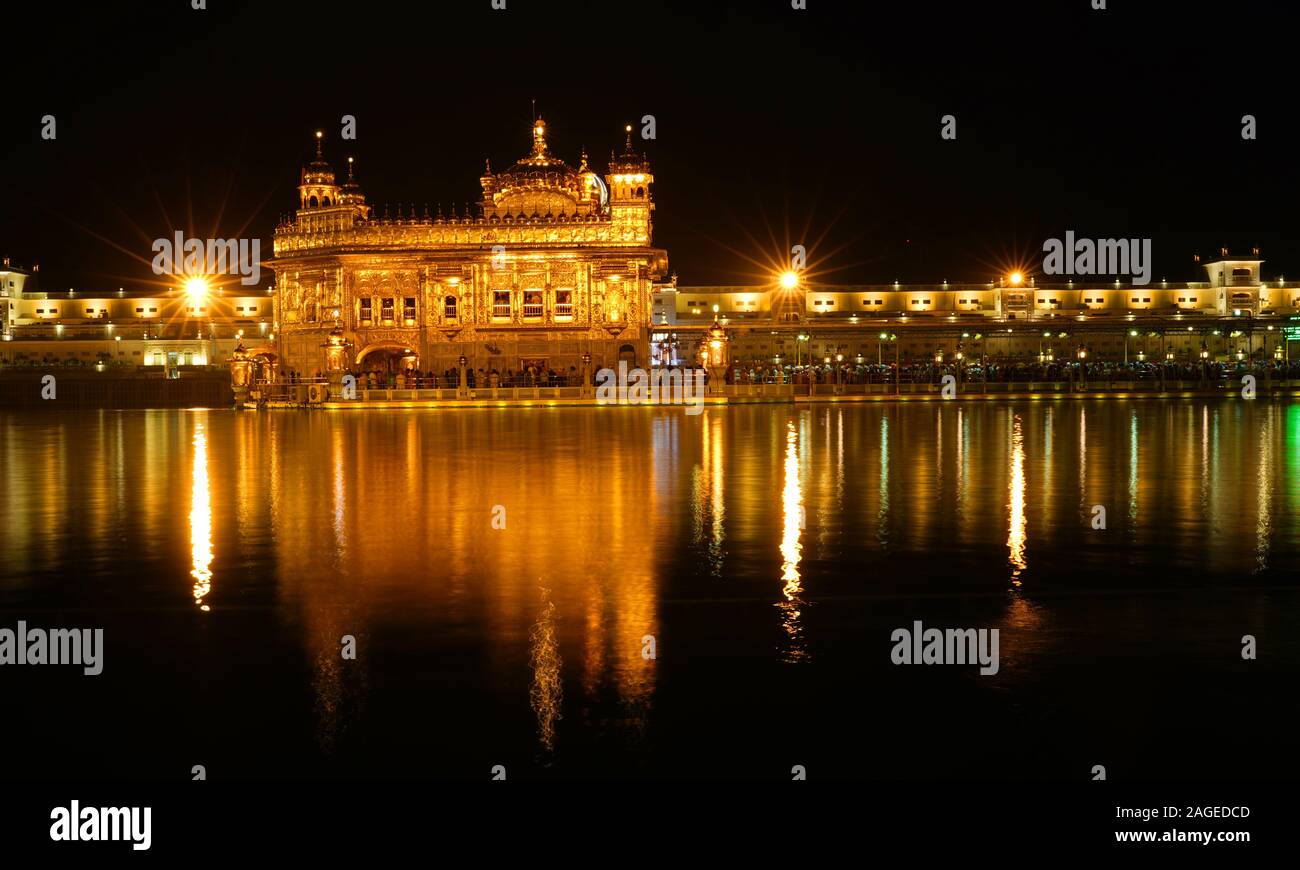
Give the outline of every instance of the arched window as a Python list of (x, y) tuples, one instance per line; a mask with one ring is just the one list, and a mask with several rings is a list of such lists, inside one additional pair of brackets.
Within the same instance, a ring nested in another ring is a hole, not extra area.
[(455, 319), (457, 316), (457, 297), (453, 295), (447, 295), (444, 300), (444, 316), (448, 319)]
[(644, 198), (644, 188), (639, 186), (636, 190), (636, 198)]
[(327, 196), (322, 198), (322, 205), (325, 207), (329, 207), (331, 203), (329, 197)]
[(317, 197), (313, 195), (313, 196), (309, 197), (308, 203), (310, 207), (317, 207), (318, 203)]

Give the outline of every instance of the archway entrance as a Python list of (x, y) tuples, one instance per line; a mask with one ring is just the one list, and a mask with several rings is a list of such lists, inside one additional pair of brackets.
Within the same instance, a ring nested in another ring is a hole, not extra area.
[(419, 374), (418, 366), (419, 360), (418, 355), (414, 349), (404, 345), (393, 343), (384, 343), (367, 346), (359, 353), (356, 360), (357, 373), (361, 381), (367, 388), (384, 387), (401, 387), (415, 384)]
[(356, 358), (356, 363), (361, 372), (372, 372), (384, 374), (418, 370), (419, 355), (414, 349), (400, 344), (379, 344), (369, 346), (362, 350)]
[(624, 344), (619, 347), (618, 357), (619, 361), (627, 361), (629, 368), (635, 367), (637, 363), (637, 358), (634, 346), (630, 344)]
[(281, 362), (279, 353), (270, 345), (250, 348), (247, 352), (253, 365), (251, 379), (253, 383), (278, 381), (280, 377)]

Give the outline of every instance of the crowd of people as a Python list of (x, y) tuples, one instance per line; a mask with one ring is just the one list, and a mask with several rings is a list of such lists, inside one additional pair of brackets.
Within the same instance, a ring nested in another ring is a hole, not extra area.
[[(903, 361), (901, 365), (844, 363), (835, 364), (785, 365), (757, 362), (734, 362), (725, 369), (726, 384), (840, 384), (851, 385), (896, 383), (901, 373), (901, 383), (938, 383), (944, 375), (957, 375), (965, 383), (1125, 382), (1130, 381), (1216, 382), (1252, 374), (1260, 380), (1300, 380), (1300, 361), (1267, 360), (1217, 361), (1061, 361), (1043, 362), (986, 358), (982, 364), (974, 360), (961, 364), (923, 360)], [(582, 374), (573, 366), (560, 370), (529, 365), (522, 368), (466, 368), (467, 388), (572, 387), (582, 385)], [(346, 372), (355, 377), (358, 389), (456, 389), (460, 384), (459, 371), (453, 367), (442, 372), (375, 369)], [(325, 381), (321, 371), (310, 376), (292, 369), (280, 372), (276, 382), (294, 385)], [(589, 377), (596, 384), (597, 370), (593, 367)]]
[[(465, 380), (469, 389), (486, 388), (512, 388), (516, 386), (582, 386), (582, 376), (572, 364), (565, 372), (530, 365), (521, 369), (465, 368)], [(442, 372), (422, 372), (417, 369), (399, 369), (374, 368), (357, 371), (349, 368), (346, 374), (356, 378), (357, 390), (415, 390), (454, 389), (460, 386), (460, 369), (449, 368)], [(284, 384), (310, 384), (326, 380), (320, 371), (312, 378), (290, 369), (278, 378)]]
[[(1300, 379), (1300, 361), (1169, 361), (1163, 362), (1061, 361), (1047, 362), (987, 359), (982, 366), (978, 360), (958, 365), (952, 362), (936, 363), (932, 360), (903, 361), (899, 367), (902, 383), (937, 383), (945, 374), (959, 375), (964, 382), (1013, 383), (1086, 381), (1219, 381), (1252, 373), (1260, 380)], [(840, 363), (797, 366), (755, 362), (736, 362), (726, 369), (726, 384), (887, 384), (897, 382), (900, 373), (893, 363), (877, 364)]]

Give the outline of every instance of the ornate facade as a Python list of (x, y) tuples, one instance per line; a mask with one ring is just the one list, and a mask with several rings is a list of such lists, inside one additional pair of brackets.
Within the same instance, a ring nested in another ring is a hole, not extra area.
[(648, 362), (652, 284), (667, 271), (667, 253), (652, 246), (653, 176), (645, 155), (634, 152), (629, 126), (623, 155), (612, 155), (604, 178), (590, 169), (585, 152), (576, 170), (551, 153), (543, 120), (533, 124), (531, 154), (496, 174), (488, 164), (481, 178), (482, 198), (473, 208), (445, 215), (399, 208), (395, 217), (375, 215), (357, 182), (350, 157), (346, 182), (340, 184), (322, 152), (319, 133), (315, 160), (302, 170), (297, 212), (277, 228), (274, 241), (276, 348), (281, 366), (309, 374), (324, 369), (323, 344), (337, 323), (349, 344), (350, 369), (405, 367), (438, 372), (454, 369), (463, 354), (471, 368), (517, 370), (533, 365), (561, 372), (582, 367), (582, 355), (590, 353), (593, 367), (616, 364), (619, 359)]

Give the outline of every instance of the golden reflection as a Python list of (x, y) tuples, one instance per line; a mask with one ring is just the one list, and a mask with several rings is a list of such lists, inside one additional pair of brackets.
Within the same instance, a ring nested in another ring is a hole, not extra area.
[(935, 415), (935, 422), (936, 426), (935, 437), (936, 441), (935, 456), (936, 488), (941, 493), (943, 489), (943, 428), (945, 420), (945, 409), (940, 405)]
[(1265, 412), (1258, 443), (1264, 448), (1258, 451), (1257, 474), (1257, 498), (1258, 502), (1256, 530), (1256, 572), (1265, 571), (1268, 565), (1272, 520), (1271, 504), (1274, 484), (1273, 473), (1273, 458), (1275, 446), (1273, 442), (1273, 420), (1275, 407), (1270, 405)]
[(712, 433), (710, 446), (711, 458), (711, 479), (710, 483), (712, 527), (711, 546), (716, 558), (717, 571), (721, 571), (721, 550), (723, 538), (723, 523), (725, 515), (725, 507), (723, 499), (724, 476), (723, 437), (723, 420), (721, 415), (714, 415), (709, 422)]
[(723, 420), (720, 414), (708, 414), (701, 428), (702, 438), (702, 465), (696, 467), (694, 474), (693, 531), (694, 540), (701, 541), (706, 538), (707, 560), (715, 577), (721, 577), (722, 573), (725, 509), (723, 494), (724, 479), (723, 432)]
[(889, 514), (890, 508), (889, 485), (889, 418), (882, 415), (880, 422), (880, 459), (877, 528), (877, 536), (882, 549), (888, 549), (889, 543)]
[(1024, 469), (1025, 459), (1021, 417), (1014, 413), (1012, 431), (1012, 456), (1009, 498), (1009, 534), (1007, 543), (1009, 548), (1009, 560), (1012, 567), (1011, 582), (1016, 587), (1021, 585), (1021, 576), (1027, 566), (1025, 552), (1026, 536), (1025, 491), (1026, 486)]
[(561, 664), (556, 627), (556, 610), (548, 589), (542, 588), (542, 595), (545, 603), (539, 618), (530, 631), (530, 664), (534, 675), (530, 689), (530, 702), (537, 719), (539, 739), (544, 750), (549, 753), (555, 749), (555, 723), (561, 716), (562, 689)]
[(967, 495), (965, 469), (967, 458), (967, 445), (969, 440), (966, 436), (965, 428), (968, 424), (968, 419), (959, 406), (956, 410), (955, 436), (956, 440), (955, 453), (956, 505), (956, 513), (959, 517), (963, 515)]
[(1129, 430), (1130, 441), (1129, 448), (1129, 498), (1128, 513), (1130, 522), (1129, 527), (1133, 528), (1137, 517), (1139, 481), (1138, 479), (1139, 465), (1138, 436), (1138, 418), (1136, 409), (1131, 412)]
[(210, 568), (213, 557), (211, 531), (211, 506), (207, 460), (207, 438), (203, 422), (199, 422), (196, 426), (193, 442), (194, 448), (192, 471), (192, 485), (191, 510), (189, 515), (192, 559), (193, 595), (196, 603), (201, 611), (207, 612), (211, 609), (205, 600), (211, 589), (212, 572)]
[(1025, 666), (1029, 663), (1043, 660), (1052, 654), (1058, 633), (1044, 629), (1050, 618), (1051, 610), (1031, 601), (1022, 589), (1011, 590), (1007, 608), (1002, 620), (999, 657), (1002, 679), (1015, 679), (1015, 675), (1032, 673), (1032, 668)]
[(1210, 486), (1209, 461), (1209, 440), (1210, 436), (1209, 409), (1208, 404), (1202, 406), (1201, 441), (1201, 503), (1203, 512), (1208, 516)]
[(1090, 511), (1087, 490), (1087, 431), (1086, 408), (1080, 404), (1079, 427), (1079, 478), (1080, 504), (1085, 512)]
[(345, 435), (341, 426), (332, 428), (330, 442), (333, 479), (332, 503), (334, 546), (341, 562), (347, 546), (347, 526), (345, 520), (346, 492), (345, 483)]
[(807, 661), (801, 621), (801, 608), (805, 605), (800, 596), (803, 589), (798, 568), (802, 549), (800, 538), (805, 516), (800, 478), (798, 435), (793, 421), (787, 421), (784, 472), (783, 507), (783, 535), (781, 544), (783, 592), (785, 600), (776, 604), (783, 612), (782, 622), (789, 643), (782, 659), (789, 663)]
[(1044, 432), (1043, 437), (1043, 461), (1040, 467), (1042, 479), (1040, 488), (1041, 498), (1045, 503), (1051, 499), (1052, 492), (1054, 463), (1052, 449), (1054, 438), (1054, 418), (1052, 406), (1048, 406), (1045, 410), (1043, 421)]

